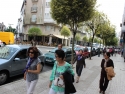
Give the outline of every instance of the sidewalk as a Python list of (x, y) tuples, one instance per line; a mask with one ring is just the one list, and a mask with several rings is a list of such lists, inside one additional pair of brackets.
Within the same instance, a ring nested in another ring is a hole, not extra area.
[[(74, 83), (75, 86), (77, 91), (75, 94), (99, 94), (99, 86), (100, 70), (100, 64), (103, 57), (102, 56), (100, 57), (94, 56), (96, 57), (92, 57), (92, 60), (86, 59), (86, 65), (87, 65), (85, 69), (84, 68), (81, 76), (80, 81), (79, 83)], [(123, 58), (119, 55), (115, 56), (117, 57), (114, 56), (110, 58), (113, 59), (115, 67), (116, 77), (114, 77), (112, 81), (110, 81), (108, 88), (106, 92), (106, 94), (125, 94), (125, 64)], [(10, 83), (2, 86), (0, 86), (0, 94), (26, 94), (26, 83), (23, 79), (21, 80), (20, 80), (13, 82)], [(40, 74), (39, 80), (36, 87), (34, 94), (48, 94), (49, 90), (48, 86), (49, 82), (49, 77), (51, 73), (51, 71), (49, 71)], [(74, 70), (75, 72), (75, 69)]]

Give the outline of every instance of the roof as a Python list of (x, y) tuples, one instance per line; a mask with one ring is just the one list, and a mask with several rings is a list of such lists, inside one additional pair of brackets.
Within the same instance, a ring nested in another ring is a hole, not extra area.
[(31, 46), (25, 45), (19, 45), (13, 44), (15, 45), (8, 45), (6, 46), (17, 48), (19, 49), (24, 48), (29, 48)]

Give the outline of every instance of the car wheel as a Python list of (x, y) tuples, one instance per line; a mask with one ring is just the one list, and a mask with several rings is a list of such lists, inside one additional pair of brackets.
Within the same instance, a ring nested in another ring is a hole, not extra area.
[(4, 84), (4, 82), (5, 84), (7, 80), (9, 76), (8, 77), (8, 73), (3, 71), (4, 72), (0, 72), (0, 85)]

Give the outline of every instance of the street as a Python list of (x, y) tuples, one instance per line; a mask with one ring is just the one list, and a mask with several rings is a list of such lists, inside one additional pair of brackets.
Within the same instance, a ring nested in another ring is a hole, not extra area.
[[(100, 57), (96, 56), (92, 57), (92, 60), (86, 59), (86, 65), (87, 65), (85, 69), (83, 69), (82, 74), (80, 79), (80, 83), (74, 83), (75, 86), (77, 91), (75, 94), (99, 94), (99, 82), (101, 69), (100, 64), (103, 57), (102, 54)], [(124, 72), (125, 74), (125, 64), (123, 59), (118, 53), (117, 55), (110, 58), (113, 60), (115, 67), (115, 71), (116, 75), (109, 83), (108, 87), (106, 91), (106, 94), (124, 94), (125, 90), (125, 86), (124, 81), (125, 77)], [(0, 86), (0, 90), (1, 94), (26, 94), (26, 84), (25, 80), (21, 79), (17, 81), (16, 81)], [(48, 94), (49, 90), (48, 83), (49, 85), (49, 78), (51, 74), (51, 71), (45, 71), (47, 72), (43, 72), (39, 75), (39, 79), (36, 87), (35, 90), (34, 94)], [(74, 71), (75, 73), (75, 69), (74, 67)], [(75, 65), (74, 66), (75, 68)], [(76, 76), (75, 77), (76, 79)]]

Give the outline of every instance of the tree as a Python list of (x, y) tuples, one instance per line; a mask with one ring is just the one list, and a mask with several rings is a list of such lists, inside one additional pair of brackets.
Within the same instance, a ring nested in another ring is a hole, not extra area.
[(10, 25), (5, 31), (6, 32), (11, 32), (15, 34), (17, 33), (16, 29), (11, 27)]
[(34, 41), (36, 38), (36, 36), (38, 36), (42, 35), (42, 33), (40, 29), (36, 27), (33, 27), (28, 30), (28, 34), (31, 36), (34, 36)]
[[(101, 23), (102, 25), (104, 20), (102, 18), (102, 14), (99, 12), (97, 11), (96, 10), (92, 19), (86, 22), (85, 23), (86, 26), (91, 30), (92, 34), (92, 38), (91, 43), (92, 41), (91, 45), (92, 43), (91, 47), (91, 51), (92, 51), (93, 44), (94, 38), (98, 31), (99, 25), (100, 27)], [(91, 53), (90, 54), (90, 60), (91, 58)]]
[(81, 41), (79, 40), (81, 39), (79, 34), (76, 34), (75, 38), (76, 42), (77, 45), (77, 41)]
[(72, 42), (73, 42), (72, 47), (72, 56), (71, 63), (73, 63), (74, 59), (72, 58), (74, 58), (73, 54), (74, 56), (73, 52), (74, 48), (74, 39), (76, 34), (78, 30), (78, 24), (82, 22), (87, 21), (93, 17), (94, 12), (95, 8), (96, 0), (51, 0), (51, 14), (53, 19), (56, 20), (57, 23), (60, 24), (69, 25), (73, 35)]
[(96, 38), (94, 38), (94, 43), (98, 43), (98, 39)]
[(87, 36), (84, 36), (83, 39), (84, 42), (88, 42), (88, 40)]
[(118, 44), (118, 38), (116, 37), (112, 38), (114, 39), (110, 39), (106, 41), (106, 45), (109, 46), (117, 46)]
[(71, 33), (69, 28), (67, 26), (63, 26), (61, 30), (61, 35), (65, 36), (64, 37), (64, 39), (63, 43), (64, 45), (65, 37), (69, 37)]

